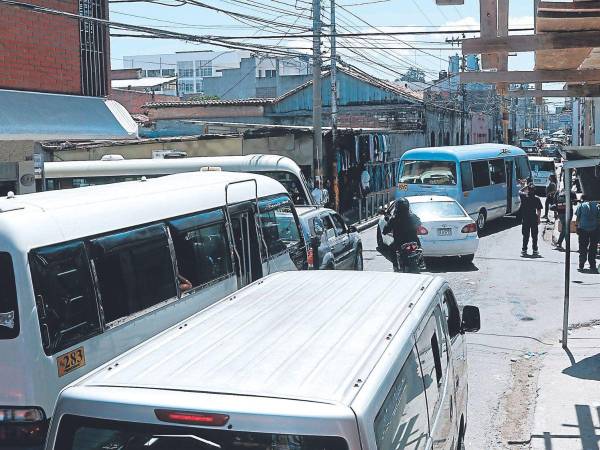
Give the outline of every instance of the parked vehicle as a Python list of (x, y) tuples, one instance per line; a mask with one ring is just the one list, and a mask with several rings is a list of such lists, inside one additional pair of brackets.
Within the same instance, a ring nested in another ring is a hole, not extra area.
[(403, 447), (410, 441), (411, 448), (461, 449), (467, 427), (467, 379), (465, 333), (480, 329), (479, 310), (466, 305), (461, 314), (452, 291), (443, 279), (428, 276), (370, 272), (347, 272), (307, 271), (272, 275), (258, 281), (117, 358), (60, 392), (46, 450), (147, 449), (222, 449), (371, 450)]
[[(56, 190), (127, 181), (136, 181), (142, 177), (151, 178), (180, 173), (198, 171), (204, 168), (219, 168), (225, 171), (261, 174), (275, 179), (285, 186), (296, 205), (309, 205), (314, 203), (309, 187), (299, 166), (289, 158), (276, 155), (253, 154), (242, 156), (198, 157), (161, 158), (157, 159), (125, 159), (120, 155), (109, 155), (115, 157), (108, 160), (94, 161), (82, 161), (48, 162), (44, 163), (43, 172), (39, 174), (39, 179), (44, 181), (42, 190)], [(168, 154), (175, 153), (171, 150)]]
[(529, 156), (529, 162), (532, 172), (532, 177), (536, 192), (537, 193), (545, 196), (545, 191), (550, 175), (556, 175), (555, 158), (547, 157), (539, 157)]
[(305, 244), (292, 202), (284, 187), (271, 178), (248, 174), (196, 172), (150, 180), (18, 196), (0, 199), (0, 387), (0, 446), (42, 443), (59, 391), (84, 374), (240, 288), (272, 272), (307, 268)]
[[(407, 198), (410, 204), (411, 211), (418, 216), (421, 221), (421, 226), (418, 231), (424, 258), (447, 257), (460, 257), (463, 261), (472, 262), (477, 251), (479, 243), (476, 224), (460, 204), (450, 197), (440, 196), (416, 196)], [(389, 246), (393, 241), (390, 236), (386, 236), (382, 233), (385, 226), (385, 220), (382, 216), (378, 223), (377, 240), (379, 247)], [(394, 204), (387, 208), (387, 215), (392, 217)]]
[(328, 208), (306, 207), (298, 207), (297, 210), (304, 234), (304, 239), (308, 246), (309, 264), (312, 258), (313, 268), (317, 269), (336, 270), (340, 269), (353, 270), (363, 270), (362, 242), (357, 229), (353, 226), (348, 226), (338, 213)]
[(483, 230), (488, 221), (518, 212), (521, 204), (519, 190), (524, 180), (531, 176), (526, 153), (518, 148), (501, 144), (481, 144), (464, 146), (413, 149), (407, 152), (401, 158), (399, 183), (396, 192), (396, 198), (423, 195), (428, 196), (437, 195), (448, 196), (459, 202), (476, 222), (479, 231)]

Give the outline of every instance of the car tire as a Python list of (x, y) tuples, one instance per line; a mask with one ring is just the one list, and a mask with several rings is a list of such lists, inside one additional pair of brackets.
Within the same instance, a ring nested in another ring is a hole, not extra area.
[(364, 269), (364, 264), (362, 252), (362, 249), (358, 248), (355, 258), (354, 266), (354, 270), (357, 271), (363, 271)]
[(478, 214), (478, 216), (476, 222), (478, 233), (481, 234), (485, 227), (487, 223), (487, 213), (485, 209), (481, 209)]
[(473, 262), (475, 255), (473, 254), (467, 254), (469, 255), (464, 255), (460, 257), (461, 261), (469, 264)]

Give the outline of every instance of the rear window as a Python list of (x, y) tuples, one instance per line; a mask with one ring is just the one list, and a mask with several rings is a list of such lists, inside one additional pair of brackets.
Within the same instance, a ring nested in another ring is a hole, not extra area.
[(554, 162), (552, 161), (530, 161), (530, 164), (532, 171), (537, 172), (542, 172), (540, 171), (549, 172), (554, 172), (555, 170)]
[(19, 324), (16, 287), (13, 265), (11, 255), (5, 252), (0, 252), (0, 339), (11, 339), (19, 336)]
[(281, 171), (256, 171), (254, 173), (270, 177), (281, 183), (289, 193), (293, 203), (296, 205), (310, 205), (312, 202), (308, 200), (301, 182), (299, 178), (293, 173)]
[(449, 161), (403, 161), (402, 170), (400, 182), (410, 184), (445, 185), (456, 185), (456, 163)]
[(61, 421), (56, 444), (56, 448), (64, 450), (97, 450), (116, 449), (139, 450), (202, 450), (211, 449), (234, 450), (250, 449), (263, 450), (347, 450), (348, 446), (343, 438), (339, 437), (296, 435), (246, 432), (220, 429), (204, 429), (198, 428), (121, 422), (86, 418), (74, 416), (64, 416)]
[(427, 202), (411, 203), (410, 207), (413, 213), (417, 215), (422, 221), (424, 221), (442, 218), (459, 218), (466, 217), (465, 213), (459, 205), (453, 201), (435, 201), (431, 202)]

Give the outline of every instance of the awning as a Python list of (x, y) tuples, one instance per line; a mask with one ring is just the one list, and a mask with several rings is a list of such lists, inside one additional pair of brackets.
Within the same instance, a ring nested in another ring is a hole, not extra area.
[(136, 139), (138, 135), (138, 126), (124, 107), (117, 102), (101, 98), (80, 96), (6, 90), (0, 90), (0, 140), (25, 140), (32, 141), (73, 140)]

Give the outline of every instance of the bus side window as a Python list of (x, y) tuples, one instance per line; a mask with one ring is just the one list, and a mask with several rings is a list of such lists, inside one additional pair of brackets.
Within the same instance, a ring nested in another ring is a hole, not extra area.
[(93, 284), (91, 270), (85, 245), (81, 240), (32, 250), (29, 256), (34, 290), (43, 346), (46, 354), (51, 355), (85, 340), (101, 331), (101, 326), (98, 305)]
[[(183, 277), (191, 282), (193, 289), (233, 274), (233, 269), (223, 212), (219, 210), (214, 212), (209, 212), (170, 221), (169, 225), (172, 233), (179, 273)], [(215, 224), (214, 220), (224, 220)]]
[(521, 180), (528, 179), (531, 175), (530, 166), (529, 168), (528, 158), (525, 156), (520, 156), (515, 158), (516, 162), (516, 174), (517, 180)]
[(17, 337), (20, 329), (18, 309), (16, 284), (14, 270), (11, 255), (5, 252), (0, 252), (0, 340), (5, 339), (11, 339)]
[(475, 188), (484, 187), (490, 185), (490, 172), (489, 165), (487, 160), (483, 161), (472, 161), (473, 183)]
[(429, 431), (429, 426), (426, 413), (427, 409), (424, 386), (415, 350), (413, 349), (409, 354), (400, 372), (377, 414), (374, 423), (374, 430), (378, 450), (415, 449), (421, 449), (425, 448)]
[(462, 186), (463, 193), (465, 192), (473, 190), (473, 175), (471, 166), (471, 162), (467, 161), (464, 161), (460, 163)]
[(176, 279), (166, 226), (162, 224), (158, 224), (125, 231), (91, 240), (92, 258), (96, 271), (104, 317), (107, 324), (153, 306), (161, 302), (177, 296)]
[(506, 183), (506, 170), (505, 165), (503, 159), (495, 159), (490, 161), (489, 165), (490, 169), (490, 177), (493, 184), (499, 184)]

